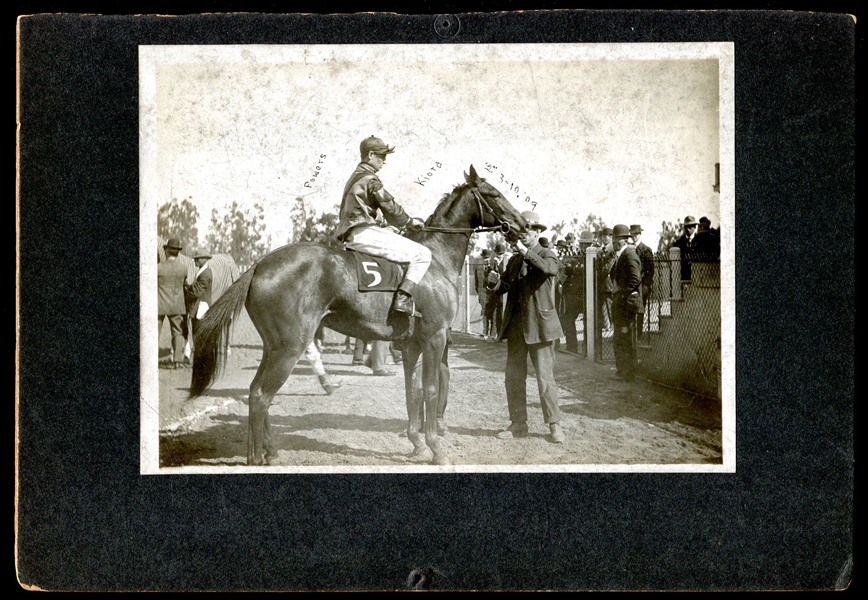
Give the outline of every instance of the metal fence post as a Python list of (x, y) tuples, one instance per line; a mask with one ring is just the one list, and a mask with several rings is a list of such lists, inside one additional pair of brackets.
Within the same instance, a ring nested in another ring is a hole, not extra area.
[(596, 356), (595, 349), (595, 344), (597, 337), (597, 321), (595, 312), (596, 306), (596, 292), (595, 288), (596, 272), (596, 262), (599, 248), (591, 246), (586, 249), (585, 254), (585, 275), (586, 279), (585, 284), (585, 326), (586, 330), (584, 334), (587, 352), (586, 356), (594, 361)]

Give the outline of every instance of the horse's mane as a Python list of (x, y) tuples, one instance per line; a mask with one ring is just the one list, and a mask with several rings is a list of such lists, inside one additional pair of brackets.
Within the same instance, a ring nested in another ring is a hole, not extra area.
[[(465, 182), (457, 184), (453, 187), (452, 191), (443, 194), (435, 208), (426, 220), (425, 223), (426, 226), (430, 225), (433, 218), (440, 213), (448, 210), (460, 194), (468, 188), (472, 187), (470, 183)], [(478, 178), (480, 183), (486, 180), (483, 178)]]

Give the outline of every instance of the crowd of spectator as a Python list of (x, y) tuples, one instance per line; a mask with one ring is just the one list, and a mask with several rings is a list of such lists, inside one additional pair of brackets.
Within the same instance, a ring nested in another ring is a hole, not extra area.
[[(577, 324), (585, 311), (588, 279), (586, 272), (588, 248), (596, 248), (595, 272), (592, 279), (596, 289), (596, 310), (603, 335), (612, 336), (619, 376), (627, 381), (633, 378), (636, 338), (645, 326), (649, 300), (653, 294), (656, 257), (653, 250), (643, 241), (644, 229), (639, 223), (581, 231), (578, 236), (570, 231), (559, 239), (557, 232), (551, 237), (540, 236), (537, 241), (540, 248), (554, 250), (560, 263), (555, 289), (555, 305), (563, 333), (564, 347), (560, 347), (560, 339), (555, 342), (555, 349), (577, 354), (581, 353)], [(489, 273), (494, 272), (502, 277), (508, 262), (516, 250), (500, 242), (493, 253), (489, 248), (482, 251), (481, 260), (474, 268), (474, 284), (482, 315), (483, 338), (496, 341), (503, 327), (503, 297), (492, 293), (487, 286)], [(681, 250), (681, 278), (687, 280), (691, 278), (690, 264), (698, 260), (714, 260), (720, 257), (720, 234), (707, 217), (697, 220), (690, 215), (682, 222), (682, 234), (670, 245)], [(622, 258), (625, 254), (629, 260), (626, 267)], [(625, 297), (624, 289), (630, 289), (630, 295)]]

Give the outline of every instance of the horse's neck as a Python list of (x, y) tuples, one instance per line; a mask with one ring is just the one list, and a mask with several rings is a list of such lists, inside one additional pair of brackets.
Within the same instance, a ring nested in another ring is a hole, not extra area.
[(429, 231), (423, 233), (418, 241), (429, 248), (432, 253), (432, 260), (441, 263), (442, 267), (457, 277), (463, 267), (471, 235), (472, 221), (477, 209), (474, 202), (473, 211), (468, 208), (467, 198), (462, 203), (461, 196), (469, 192), (465, 189), (462, 193), (455, 193), (439, 204), (429, 220), (429, 226), (446, 229), (467, 230), (459, 232), (439, 232)]
[(432, 263), (437, 262), (451, 276), (457, 277), (463, 267), (465, 257), (469, 243), (470, 233), (449, 233), (429, 232), (424, 234), (424, 239), (420, 242), (430, 249), (432, 254)]

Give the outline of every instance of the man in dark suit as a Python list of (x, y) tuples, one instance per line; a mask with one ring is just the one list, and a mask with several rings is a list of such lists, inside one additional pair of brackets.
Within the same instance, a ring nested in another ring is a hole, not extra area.
[(566, 240), (559, 240), (559, 258), (562, 264), (562, 272), (560, 278), (560, 296), (557, 302), (558, 312), (561, 324), (566, 340), (566, 351), (578, 354), (579, 350), (576, 321), (580, 313), (584, 311), (583, 305), (584, 299), (584, 257), (582, 251), (569, 242), (573, 234), (569, 234)]
[(688, 282), (691, 278), (691, 267), (690, 263), (695, 257), (697, 250), (697, 237), (696, 235), (698, 223), (693, 216), (687, 216), (684, 221), (683, 226), (683, 234), (671, 245), (680, 249), (681, 253), (680, 261), (681, 263), (681, 279)]
[(612, 304), (612, 317), (614, 328), (613, 342), (617, 372), (616, 378), (631, 382), (634, 378), (636, 369), (635, 331), (636, 315), (642, 311), (641, 282), (641, 260), (633, 247), (629, 246), (630, 230), (626, 225), (618, 224), (613, 229), (613, 252), (615, 261), (610, 274), (610, 278), (614, 285)]
[(525, 238), (516, 241), (517, 252), (508, 262), (502, 277), (493, 271), (488, 276), (490, 289), (497, 295), (508, 293), (507, 302), (499, 339), (507, 339), (506, 392), (511, 424), (496, 436), (501, 439), (524, 437), (528, 432), (526, 391), (528, 353), (535, 368), (544, 420), (549, 425), (550, 433), (549, 440), (554, 443), (562, 443), (565, 437), (559, 425), (560, 417), (557, 387), (553, 374), (554, 344), (563, 334), (555, 306), (555, 290), (560, 261), (554, 251), (539, 245), (538, 237), (546, 229), (535, 212), (527, 211), (521, 214), (527, 222), (529, 230)]
[(185, 337), (184, 326), (186, 318), (186, 312), (184, 292), (188, 269), (184, 262), (179, 258), (182, 247), (179, 238), (171, 238), (164, 247), (165, 257), (158, 265), (158, 332), (162, 330), (164, 320), (168, 319), (170, 324), (173, 353), (172, 361), (166, 365), (171, 368), (183, 368)]
[(194, 260), (197, 267), (197, 271), (194, 283), (186, 287), (189, 315), (192, 321), (194, 337), (198, 329), (199, 322), (203, 317), (212, 304), (212, 293), (213, 273), (209, 264), (212, 254), (200, 250), (194, 254)]
[(648, 302), (651, 297), (654, 275), (654, 254), (650, 247), (646, 245), (642, 242), (642, 235), (643, 231), (641, 225), (636, 224), (630, 226), (630, 233), (638, 255), (641, 262), (641, 293), (643, 301), (643, 312), (637, 319), (638, 333), (643, 332), (645, 314), (647, 309)]
[(482, 317), (483, 333), (483, 337), (487, 340), (493, 327), (491, 316), (487, 314), (487, 305), (491, 294), (487, 287), (487, 272), (489, 269), (488, 263), (491, 257), (491, 250), (486, 248), (481, 251), (481, 262), (477, 264), (474, 270), (474, 282)]
[[(495, 341), (502, 327), (503, 317), (503, 304), (501, 295), (490, 294), (486, 308), (486, 314), (490, 324), (489, 330), (490, 340)], [(498, 242), (495, 246), (495, 252), (494, 256), (490, 257), (486, 271), (486, 278), (489, 272), (495, 271), (499, 276), (505, 272), (506, 266), (511, 255), (508, 251), (508, 245), (502, 242)]]

